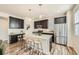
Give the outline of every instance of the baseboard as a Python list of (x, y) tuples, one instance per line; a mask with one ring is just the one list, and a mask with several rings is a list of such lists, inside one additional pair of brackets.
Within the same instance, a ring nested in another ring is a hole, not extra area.
[(66, 46), (68, 45), (56, 43), (55, 44)]

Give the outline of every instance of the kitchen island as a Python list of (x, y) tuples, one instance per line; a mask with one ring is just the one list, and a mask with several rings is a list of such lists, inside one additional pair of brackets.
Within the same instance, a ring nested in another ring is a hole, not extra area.
[(42, 46), (43, 52), (44, 53), (48, 55), (50, 54), (52, 47), (52, 41), (51, 43), (52, 39), (52, 35), (40, 34), (42, 35), (35, 34), (31, 34), (30, 37), (35, 38), (39, 38)]

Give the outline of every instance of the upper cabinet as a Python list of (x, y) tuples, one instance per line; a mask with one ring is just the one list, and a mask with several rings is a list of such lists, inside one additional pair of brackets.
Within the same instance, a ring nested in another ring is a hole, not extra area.
[(22, 19), (11, 17), (9, 17), (9, 29), (23, 29), (24, 27), (24, 20)]
[(48, 29), (48, 19), (44, 20), (36, 21), (34, 23), (34, 28), (36, 29), (40, 28), (44, 29)]
[(58, 17), (54, 19), (54, 24), (61, 24), (66, 23), (66, 16), (61, 16), (63, 17)]

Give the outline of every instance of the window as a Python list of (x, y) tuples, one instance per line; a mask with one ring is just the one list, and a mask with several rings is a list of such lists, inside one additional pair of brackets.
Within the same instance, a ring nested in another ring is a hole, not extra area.
[(75, 14), (75, 33), (78, 37), (79, 35), (79, 9)]

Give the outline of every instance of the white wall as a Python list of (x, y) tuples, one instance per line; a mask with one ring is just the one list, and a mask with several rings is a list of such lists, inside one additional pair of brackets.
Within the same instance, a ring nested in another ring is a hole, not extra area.
[(54, 30), (54, 18), (52, 17), (53, 18), (49, 18), (48, 21), (48, 29), (50, 30)]
[(0, 19), (0, 39), (3, 40), (7, 40), (8, 36), (8, 23), (7, 19), (1, 18)]
[(8, 17), (7, 16), (9, 15), (2, 12), (0, 12), (0, 40), (7, 40), (8, 38)]
[(71, 41), (73, 34), (72, 36), (73, 31), (72, 33), (73, 29), (71, 28), (73, 28), (72, 25), (72, 12), (70, 11), (68, 11), (66, 17), (67, 15), (67, 19), (68, 31), (68, 39), (67, 43), (69, 44), (66, 45), (71, 46), (71, 43), (72, 39)]
[[(31, 18), (25, 17), (24, 25), (24, 29), (26, 34), (31, 34), (33, 32), (34, 28), (34, 22)], [(30, 27), (27, 31), (27, 26), (30, 25)]]
[(77, 10), (78, 8), (79, 10), (79, 5), (76, 5), (73, 9), (68, 11), (67, 14), (68, 26), (68, 46), (70, 46), (74, 48), (79, 55), (79, 37), (75, 35), (75, 31), (74, 22), (74, 14)]
[[(14, 32), (14, 33), (19, 33), (21, 30), (24, 30), (24, 29), (9, 29), (9, 16), (13, 16), (13, 17), (22, 18), (17, 16), (19, 16), (11, 15), (11, 14), (7, 14), (8, 13), (0, 12), (0, 39), (2, 39), (2, 40), (8, 40), (9, 39), (9, 33)], [(23, 19), (23, 18), (22, 19)]]

